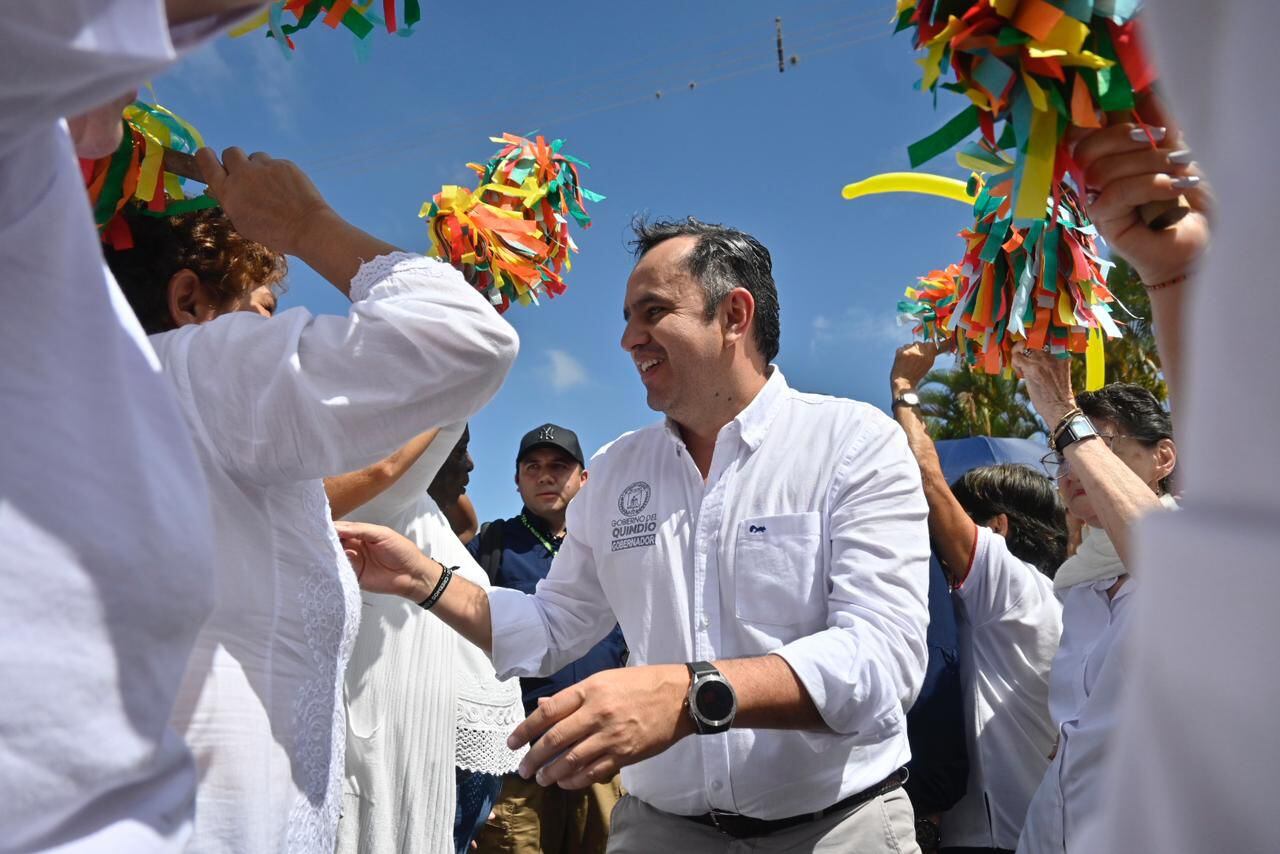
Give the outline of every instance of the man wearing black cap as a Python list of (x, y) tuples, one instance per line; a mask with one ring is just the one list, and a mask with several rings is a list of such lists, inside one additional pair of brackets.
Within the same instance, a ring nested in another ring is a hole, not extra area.
[[(518, 517), (486, 523), (468, 547), (495, 585), (531, 593), (546, 575), (565, 535), (567, 507), (587, 480), (585, 460), (575, 432), (549, 422), (530, 431), (522, 438), (517, 456), (515, 482), (524, 504)], [(558, 854), (562, 852), (604, 853), (611, 812), (620, 794), (619, 776), (578, 791), (543, 786), (512, 773), (505, 778), (501, 802), (494, 808), (494, 815), (477, 839), (481, 854)], [(540, 697), (549, 697), (599, 671), (624, 666), (626, 651), (620, 628), (616, 627), (584, 656), (548, 677), (520, 679), (527, 714), (536, 708)]]

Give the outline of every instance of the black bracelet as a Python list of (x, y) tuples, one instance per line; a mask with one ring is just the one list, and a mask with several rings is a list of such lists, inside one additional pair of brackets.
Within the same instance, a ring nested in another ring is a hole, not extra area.
[(427, 598), (418, 603), (420, 607), (426, 610), (430, 610), (438, 601), (442, 596), (454, 573), (459, 568), (456, 566), (452, 567), (448, 567), (441, 564), (442, 569), (442, 573), (433, 590)]

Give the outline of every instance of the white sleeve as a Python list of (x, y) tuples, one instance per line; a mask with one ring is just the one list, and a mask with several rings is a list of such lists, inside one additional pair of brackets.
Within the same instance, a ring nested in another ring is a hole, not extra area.
[(1015, 609), (1029, 613), (1046, 608), (1060, 610), (1051, 581), (1032, 566), (1022, 561), (1010, 552), (1004, 538), (987, 527), (977, 526), (974, 554), (968, 574), (963, 582), (955, 591), (955, 595), (961, 600), (970, 624), (975, 628), (1002, 618)]
[(244, 13), (234, 13), (187, 24), (171, 33), (167, 20), (164, 0), (17, 0), (6, 3), (0, 17), (0, 144), (0, 155), (35, 129), (44, 129), (57, 119), (78, 114), (129, 92), (176, 60), (184, 47), (196, 46)]
[(455, 269), (436, 260), (396, 252), (363, 264), (352, 283), (353, 304), (347, 317), (313, 315), (298, 307), (271, 319), (241, 311), (154, 337), (155, 343), (191, 418), (199, 440), (209, 446), (226, 469), (257, 483), (315, 478), (355, 471), (382, 458), (421, 431), (468, 418), (486, 404), (500, 387), (519, 347), (516, 333)]
[(862, 426), (862, 436), (852, 443), (834, 477), (829, 503), (831, 548), (827, 630), (788, 643), (774, 653), (785, 659), (803, 684), (824, 720), (836, 733), (869, 735), (900, 724), (920, 689), (926, 664), (927, 597), (929, 554), (926, 505), (919, 470), (900, 428), (881, 414)]
[(492, 661), (499, 678), (504, 680), (513, 676), (548, 676), (580, 658), (611, 631), (618, 622), (599, 581), (593, 552), (588, 544), (574, 535), (574, 531), (591, 530), (585, 518), (588, 507), (590, 482), (567, 508), (567, 534), (546, 578), (539, 582), (533, 595), (499, 587), (492, 588), (489, 593), (492, 634)]

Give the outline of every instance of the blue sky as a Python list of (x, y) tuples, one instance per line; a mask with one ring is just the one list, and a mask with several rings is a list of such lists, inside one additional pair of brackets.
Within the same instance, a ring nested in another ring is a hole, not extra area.
[[(523, 432), (547, 420), (574, 428), (588, 454), (620, 433), (655, 421), (630, 358), (620, 349), (622, 291), (633, 261), (625, 244), (633, 215), (696, 216), (749, 230), (771, 249), (782, 308), (781, 366), (793, 387), (889, 405), (887, 374), (895, 346), (911, 337), (895, 320), (896, 301), (916, 276), (960, 259), (968, 210), (956, 202), (920, 196), (879, 196), (848, 202), (840, 198), (842, 184), (881, 172), (908, 169), (905, 147), (964, 107), (961, 97), (942, 92), (939, 106), (911, 87), (919, 75), (907, 32), (891, 37), (893, 4), (883, 0), (647, 3), (624, 7), (588, 2), (459, 4), (425, 0), (423, 21), (410, 39), (374, 33), (368, 57), (360, 62), (348, 33), (315, 26), (301, 34), (292, 62), (259, 34), (218, 41), (152, 82), (160, 101), (197, 126), (215, 149), (235, 145), (294, 160), (306, 169), (337, 211), (360, 227), (411, 251), (430, 245), (418, 208), (444, 184), (470, 181), (465, 162), (491, 156), (491, 134), (534, 131), (567, 139), (566, 151), (591, 163), (582, 183), (609, 198), (592, 206), (593, 226), (574, 235), (579, 247), (565, 295), (535, 308), (514, 307), (506, 315), (522, 335), (521, 356), (495, 400), (472, 420), (472, 497), (483, 520), (518, 510), (512, 476), (515, 447)], [(345, 313), (345, 299), (300, 262), (293, 262), (284, 307), (303, 305), (316, 312)], [(783, 16), (785, 52), (799, 60), (777, 73), (774, 16)], [(965, 177), (952, 158), (943, 155), (925, 170)]]

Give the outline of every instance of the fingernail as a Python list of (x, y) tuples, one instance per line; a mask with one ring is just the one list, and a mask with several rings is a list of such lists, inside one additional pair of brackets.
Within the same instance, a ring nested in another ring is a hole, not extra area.
[(1182, 149), (1168, 153), (1167, 157), (1170, 163), (1177, 165), (1187, 165), (1193, 162), (1193, 154), (1190, 149)]
[(518, 766), (517, 770), (521, 777), (525, 779), (529, 778), (530, 774), (529, 770), (527, 766), (523, 761)]
[(1146, 141), (1150, 138), (1158, 142), (1164, 139), (1166, 134), (1166, 128), (1153, 126), (1147, 127), (1137, 127), (1130, 130), (1129, 135), (1132, 140), (1138, 142)]
[(1201, 181), (1200, 176), (1183, 176), (1173, 180), (1171, 186), (1176, 189), (1185, 190), (1195, 188)]

